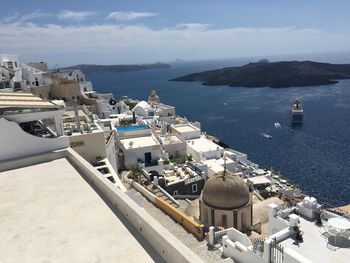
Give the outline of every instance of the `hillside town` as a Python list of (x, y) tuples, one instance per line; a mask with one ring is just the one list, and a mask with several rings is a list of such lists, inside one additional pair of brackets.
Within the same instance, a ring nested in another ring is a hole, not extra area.
[[(117, 261), (121, 257), (129, 256), (134, 262), (267, 262), (347, 262), (350, 257), (350, 207), (335, 208), (322, 204), (307, 194), (272, 168), (262, 167), (250, 160), (246, 154), (230, 148), (223, 142), (202, 130), (200, 122), (177, 115), (175, 107), (162, 102), (161, 94), (151, 87), (149, 96), (141, 101), (117, 94), (96, 92), (81, 70), (49, 70), (45, 62), (21, 63), (16, 54), (0, 54), (0, 136), (1, 140), (0, 163), (0, 210), (4, 216), (0, 216), (0, 262), (19, 261), (24, 257), (39, 261), (49, 258), (64, 262), (68, 258), (77, 261)], [(77, 250), (65, 251), (70, 245)]]

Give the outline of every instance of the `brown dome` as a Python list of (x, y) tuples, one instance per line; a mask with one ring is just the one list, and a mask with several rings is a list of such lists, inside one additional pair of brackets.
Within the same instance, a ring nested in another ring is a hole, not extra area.
[(250, 195), (249, 190), (246, 184), (243, 179), (238, 176), (233, 174), (226, 171), (226, 175), (222, 172), (216, 174), (210, 177), (205, 184), (203, 189), (202, 196), (202, 200), (208, 205), (215, 208), (228, 209), (235, 209), (243, 206), (247, 204), (250, 200)]

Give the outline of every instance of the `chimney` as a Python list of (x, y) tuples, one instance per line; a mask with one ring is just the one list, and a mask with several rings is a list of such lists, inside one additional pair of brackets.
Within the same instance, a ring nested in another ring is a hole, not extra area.
[(135, 124), (136, 124), (136, 119), (135, 112), (133, 112), (133, 119), (132, 123)]

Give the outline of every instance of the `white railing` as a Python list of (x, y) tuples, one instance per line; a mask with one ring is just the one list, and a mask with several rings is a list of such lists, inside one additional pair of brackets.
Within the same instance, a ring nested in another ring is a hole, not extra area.
[(227, 234), (228, 230), (229, 229), (223, 229), (225, 230), (221, 230), (214, 233), (214, 240), (216, 241), (222, 238), (223, 236)]

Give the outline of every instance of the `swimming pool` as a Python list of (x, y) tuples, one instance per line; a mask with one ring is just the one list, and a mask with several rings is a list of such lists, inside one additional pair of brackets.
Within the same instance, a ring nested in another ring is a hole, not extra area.
[(116, 128), (116, 130), (121, 132), (130, 131), (139, 130), (148, 129), (148, 126), (146, 125), (136, 125), (136, 126), (120, 127)]

